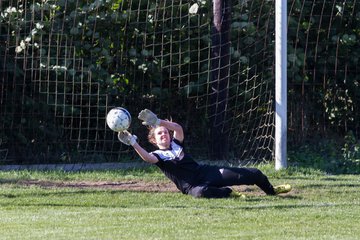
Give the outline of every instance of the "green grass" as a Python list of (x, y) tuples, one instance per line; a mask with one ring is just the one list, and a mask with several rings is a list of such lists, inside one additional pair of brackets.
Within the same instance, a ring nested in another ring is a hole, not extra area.
[[(113, 190), (66, 188), (43, 188), (36, 186), (25, 186), (18, 183), (22, 180), (76, 181), (122, 181), (132, 179), (139, 179), (147, 181), (167, 181), (160, 172), (153, 168), (137, 170), (117, 171), (71, 172), (55, 171), (51, 172), (21, 171), (0, 172), (0, 239), (7, 239), (204, 239), (343, 239), (358, 239), (360, 232), (358, 221), (360, 214), (360, 181), (358, 175), (329, 175), (313, 169), (290, 168), (285, 171), (274, 171), (272, 166), (260, 166), (274, 184), (289, 183), (295, 187), (291, 194), (282, 196), (267, 196), (250, 192), (245, 200), (235, 199), (195, 199), (189, 196), (171, 192), (162, 192), (156, 193)], [(250, 188), (259, 193), (258, 188)]]

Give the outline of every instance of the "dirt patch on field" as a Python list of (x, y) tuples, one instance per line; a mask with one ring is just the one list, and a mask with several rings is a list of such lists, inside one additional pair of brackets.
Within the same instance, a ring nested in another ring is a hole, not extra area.
[[(32, 180), (22, 180), (16, 183), (18, 184), (28, 186), (36, 186), (44, 188), (66, 188), (89, 189), (98, 189), (119, 190), (130, 191), (153, 192), (179, 192), (179, 191), (172, 182), (158, 182), (140, 181), (136, 180), (116, 182), (104, 181), (88, 181), (64, 182), (54, 181)], [(247, 195), (259, 196), (265, 195), (260, 189), (254, 186), (235, 186), (232, 188)]]
[(178, 191), (174, 184), (165, 182), (156, 182), (134, 181), (111, 182), (107, 181), (87, 181), (67, 182), (51, 181), (29, 180), (23, 180), (16, 183), (21, 185), (30, 186), (36, 186), (46, 188), (67, 188), (94, 189), (98, 189), (121, 190), (137, 191), (154, 192), (174, 192)]

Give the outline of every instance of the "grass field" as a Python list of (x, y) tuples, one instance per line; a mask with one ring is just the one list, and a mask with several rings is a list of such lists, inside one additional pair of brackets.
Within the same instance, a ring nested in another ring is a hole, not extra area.
[[(266, 196), (255, 187), (242, 188), (247, 195), (246, 199), (195, 199), (177, 192), (170, 188), (156, 190), (146, 189), (146, 186), (162, 185), (167, 186), (169, 182), (154, 168), (135, 170), (79, 172), (69, 172), (55, 171), (49, 172), (27, 171), (12, 171), (0, 172), (0, 239), (206, 239), (348, 239), (360, 239), (359, 219), (360, 215), (360, 180), (358, 175), (329, 175), (310, 169), (289, 168), (285, 171), (275, 172), (272, 166), (259, 166), (274, 184), (289, 183), (295, 187), (291, 193), (281, 196)], [(122, 189), (117, 187), (128, 181), (144, 184), (144, 191), (137, 189)]]

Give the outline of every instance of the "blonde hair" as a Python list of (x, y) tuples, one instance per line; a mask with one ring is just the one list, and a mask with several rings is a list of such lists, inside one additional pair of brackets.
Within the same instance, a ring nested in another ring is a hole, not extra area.
[(149, 127), (149, 130), (147, 138), (150, 143), (156, 146), (155, 139), (155, 131), (156, 127)]

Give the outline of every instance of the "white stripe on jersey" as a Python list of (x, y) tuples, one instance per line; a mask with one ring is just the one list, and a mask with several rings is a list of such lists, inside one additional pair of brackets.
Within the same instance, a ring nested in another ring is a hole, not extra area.
[(161, 149), (151, 152), (157, 154), (163, 161), (176, 160), (181, 160), (179, 159), (181, 152), (182, 154), (183, 148), (183, 147), (179, 145), (173, 141), (172, 141), (170, 145), (170, 149), (164, 150), (159, 150)]

